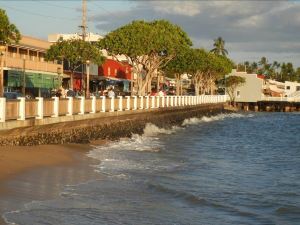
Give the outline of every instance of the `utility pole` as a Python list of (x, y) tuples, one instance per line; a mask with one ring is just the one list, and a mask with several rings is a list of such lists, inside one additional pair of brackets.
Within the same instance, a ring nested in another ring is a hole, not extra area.
[[(87, 37), (86, 33), (87, 27), (86, 22), (87, 6), (86, 1), (88, 0), (82, 0), (82, 22), (81, 26), (78, 26), (82, 29), (81, 33), (82, 39), (84, 42), (86, 39), (86, 35)], [(82, 63), (81, 74), (81, 84), (82, 82), (81, 88), (84, 92), (84, 94), (86, 90), (85, 86), (86, 88), (86, 85), (84, 85), (85, 87), (83, 87), (84, 82), (85, 81), (84, 76), (84, 63)]]
[(87, 29), (86, 20), (87, 7), (86, 0), (82, 0), (82, 23), (80, 27), (81, 27), (82, 31), (82, 40), (85, 41), (87, 35), (86, 32)]

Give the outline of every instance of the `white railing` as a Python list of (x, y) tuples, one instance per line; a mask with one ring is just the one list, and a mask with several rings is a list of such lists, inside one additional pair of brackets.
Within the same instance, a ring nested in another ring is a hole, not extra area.
[(79, 115), (101, 113), (118, 112), (122, 111), (153, 110), (160, 108), (174, 108), (188, 106), (192, 106), (204, 104), (214, 104), (226, 102), (226, 95), (202, 95), (200, 96), (130, 96), (113, 98), (103, 97), (97, 98), (94, 96), (89, 99), (85, 99), (84, 97), (76, 98), (71, 97), (63, 98), (54, 97), (50, 99), (37, 98), (33, 100), (27, 100), (23, 97), (20, 97), (16, 100), (8, 100), (5, 98), (0, 98), (0, 122), (5, 122), (9, 120), (25, 120), (29, 118), (42, 119), (46, 117), (55, 117)]
[(261, 101), (273, 101), (288, 102), (300, 102), (300, 97), (273, 97), (263, 96), (261, 99)]

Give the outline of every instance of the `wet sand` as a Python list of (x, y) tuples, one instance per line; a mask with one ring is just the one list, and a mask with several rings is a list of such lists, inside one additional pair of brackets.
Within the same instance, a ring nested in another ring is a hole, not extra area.
[[(24, 204), (32, 201), (36, 201), (52, 199), (59, 197), (59, 194), (63, 189), (65, 185), (79, 184), (94, 179), (102, 179), (98, 173), (94, 172), (93, 165), (99, 162), (87, 157), (86, 153), (91, 149), (91, 145), (67, 144), (69, 145), (55, 145), (23, 147), (18, 146), (8, 147), (0, 147), (0, 215), (6, 212), (22, 208)], [(104, 144), (102, 140), (92, 144), (95, 145)], [(0, 216), (0, 225), (5, 224), (4, 220)]]

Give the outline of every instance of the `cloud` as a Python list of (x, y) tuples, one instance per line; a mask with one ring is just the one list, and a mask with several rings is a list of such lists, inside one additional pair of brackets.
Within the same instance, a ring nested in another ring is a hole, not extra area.
[(179, 1), (174, 1), (170, 3), (170, 1), (155, 1), (150, 3), (152, 6), (154, 11), (161, 13), (171, 14), (178, 15), (190, 16), (194, 16), (200, 13), (201, 11), (201, 5), (194, 1), (183, 1), (185, 2)]
[[(112, 15), (99, 14), (92, 18), (96, 28), (99, 30), (108, 32), (118, 27), (138, 19), (146, 20), (165, 19), (169, 20), (173, 23), (180, 25), (188, 34), (192, 38), (195, 47), (203, 47), (207, 49), (212, 48), (213, 40), (220, 36), (226, 41), (225, 47), (234, 54), (238, 52), (249, 52), (261, 56), (266, 53), (270, 54), (283, 53), (287, 54), (300, 52), (300, 45), (298, 44), (300, 33), (300, 2), (282, 1), (137, 1), (135, 5), (125, 11), (117, 11)], [(300, 67), (300, 60), (298, 57), (299, 65)]]

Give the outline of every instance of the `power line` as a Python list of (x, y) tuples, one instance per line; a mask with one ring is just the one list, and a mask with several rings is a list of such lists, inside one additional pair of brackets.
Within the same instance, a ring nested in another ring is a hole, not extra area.
[(77, 20), (77, 18), (72, 18), (72, 19), (67, 17), (63, 17), (49, 16), (43, 14), (35, 13), (37, 12), (32, 12), (25, 10), (20, 9), (10, 6), (5, 6), (4, 4), (4, 7), (17, 11), (24, 13), (28, 15), (28, 14), (30, 15), (37, 16), (45, 18), (45, 17), (48, 18), (62, 20)]
[(97, 3), (96, 4), (95, 0), (91, 0), (90, 2), (96, 6), (100, 8), (110, 15), (114, 16), (114, 13), (111, 12), (103, 7)]
[(39, 0), (35, 0), (35, 2), (39, 2), (39, 3), (55, 7), (59, 8), (63, 8), (68, 9), (76, 10), (76, 8), (70, 7), (59, 5), (58, 5), (51, 3), (47, 2), (49, 1)]

